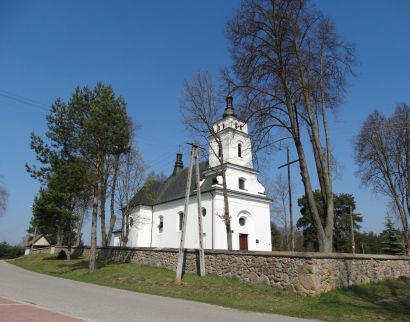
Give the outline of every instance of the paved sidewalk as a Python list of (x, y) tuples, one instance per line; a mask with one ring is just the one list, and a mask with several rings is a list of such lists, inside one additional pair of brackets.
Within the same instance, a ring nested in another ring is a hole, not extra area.
[(80, 319), (71, 317), (40, 308), (28, 303), (21, 303), (14, 301), (8, 299), (0, 296), (0, 321), (15, 322), (82, 322), (87, 321)]

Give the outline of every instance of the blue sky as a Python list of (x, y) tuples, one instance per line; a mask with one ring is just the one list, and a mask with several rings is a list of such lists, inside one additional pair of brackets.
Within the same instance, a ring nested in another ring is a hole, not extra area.
[[(24, 163), (35, 164), (35, 156), (29, 145), (31, 131), (43, 136), (47, 129), (45, 118), (48, 108), (58, 96), (66, 102), (76, 86), (93, 86), (99, 81), (112, 85), (117, 95), (122, 95), (128, 104), (127, 111), (142, 127), (137, 136), (143, 158), (156, 171), (171, 173), (179, 144), (184, 155), (185, 165), (189, 162), (187, 148), (183, 143), (190, 139), (180, 123), (178, 101), (184, 79), (191, 77), (198, 69), (208, 69), (216, 76), (220, 67), (231, 64), (223, 29), (225, 21), (239, 4), (237, 0), (127, 1), (23, 1), (1, 0), (0, 5), (0, 154), (0, 173), (4, 178), (3, 185), (10, 194), (6, 213), (0, 219), (0, 240), (16, 245), (26, 233), (31, 215), (30, 207), (40, 185), (25, 170)], [(349, 142), (367, 116), (376, 108), (386, 114), (392, 114), (397, 103), (404, 102), (410, 103), (410, 19), (410, 2), (405, 0), (388, 1), (376, 0), (339, 0), (335, 1), (315, 0), (316, 7), (333, 18), (340, 34), (348, 40), (356, 43), (358, 57), (361, 62), (357, 69), (358, 78), (353, 79), (337, 118), (330, 117), (332, 141), (335, 156), (343, 166), (342, 179), (334, 181), (334, 192), (352, 193), (355, 197), (358, 211), (364, 216), (362, 230), (380, 232), (383, 228), (387, 207), (383, 198), (373, 196), (367, 189), (362, 189), (354, 173), (356, 168), (352, 160), (352, 149)], [(267, 172), (273, 177), (278, 173), (277, 166), (286, 162), (286, 151), (277, 153)], [(298, 187), (297, 198), (304, 194), (296, 166), (292, 166), (292, 176)], [(89, 245), (89, 224), (84, 229), (84, 242)]]

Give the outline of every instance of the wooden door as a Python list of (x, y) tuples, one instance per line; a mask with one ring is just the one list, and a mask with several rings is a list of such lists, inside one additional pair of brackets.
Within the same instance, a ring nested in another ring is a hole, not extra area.
[(240, 250), (248, 250), (248, 235), (246, 234), (239, 234), (239, 242)]

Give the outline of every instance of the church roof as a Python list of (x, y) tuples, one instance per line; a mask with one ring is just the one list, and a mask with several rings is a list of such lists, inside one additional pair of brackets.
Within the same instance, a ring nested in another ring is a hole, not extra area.
[[(146, 182), (143, 188), (131, 199), (130, 204), (131, 206), (142, 205), (150, 205), (150, 206), (167, 202), (178, 199), (185, 198), (187, 180), (189, 168), (185, 167), (178, 172), (172, 174), (163, 182), (155, 180)], [(201, 185), (201, 192), (206, 192), (212, 190), (212, 186), (214, 177), (207, 177)], [(193, 194), (195, 189), (196, 175), (195, 164), (192, 169), (191, 179), (190, 194)], [(209, 169), (209, 161), (204, 161), (199, 164), (200, 177), (203, 171)]]

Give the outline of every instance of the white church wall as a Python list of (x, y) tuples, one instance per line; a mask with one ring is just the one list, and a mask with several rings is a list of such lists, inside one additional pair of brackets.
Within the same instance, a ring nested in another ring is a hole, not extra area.
[[(226, 173), (227, 185), (228, 189), (240, 191), (247, 193), (256, 195), (261, 196), (265, 194), (265, 189), (261, 183), (257, 179), (256, 172), (245, 171), (239, 168), (235, 168), (228, 166)], [(244, 189), (240, 189), (239, 184), (239, 179), (244, 180)], [(222, 184), (222, 176), (218, 180), (219, 184)]]
[[(181, 231), (179, 229), (179, 213), (184, 211), (184, 199), (154, 206), (154, 223), (152, 231), (152, 247), (166, 247), (179, 248), (181, 235)], [(188, 208), (188, 213), (185, 240), (185, 248), (199, 248), (199, 241), (197, 209), (197, 201), (196, 196), (191, 196)], [(211, 196), (206, 194), (201, 197), (201, 206), (206, 209), (206, 215), (202, 217), (202, 221), (203, 233), (206, 235), (204, 248), (211, 248), (212, 246), (210, 238), (212, 234), (212, 219), (210, 215), (212, 206)], [(158, 227), (160, 215), (163, 217), (163, 227), (161, 233)]]
[[(152, 207), (148, 206), (136, 206), (132, 211), (130, 217), (130, 221), (132, 217), (134, 223), (129, 229), (128, 242), (126, 246), (133, 247), (150, 247), (150, 236), (152, 216)], [(125, 232), (125, 226), (124, 229)]]
[[(234, 250), (239, 250), (239, 234), (248, 234), (248, 250), (254, 250), (271, 251), (270, 229), (270, 220), (269, 205), (268, 201), (262, 202), (257, 199), (253, 200), (242, 196), (231, 196), (228, 198), (229, 202), (229, 209), (231, 218), (231, 230), (233, 230), (232, 239), (232, 245)], [(215, 215), (215, 238), (214, 249), (227, 249), (226, 231), (225, 224), (222, 219)], [(215, 197), (215, 214), (222, 214), (224, 205), (222, 192), (219, 192)], [(239, 223), (239, 217), (246, 217), (246, 222), (245, 226), (241, 226)]]

